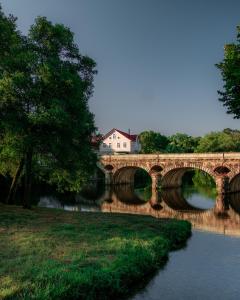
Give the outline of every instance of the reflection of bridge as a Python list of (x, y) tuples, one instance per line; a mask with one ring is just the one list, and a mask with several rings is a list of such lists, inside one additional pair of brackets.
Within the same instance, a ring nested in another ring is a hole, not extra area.
[(140, 168), (146, 170), (152, 178), (152, 186), (154, 190), (160, 180), (163, 188), (172, 188), (180, 187), (184, 173), (189, 170), (201, 170), (212, 176), (215, 181), (218, 194), (240, 191), (240, 153), (219, 153), (213, 154), (207, 153), (205, 154), (157, 154), (119, 155), (106, 155), (100, 157), (99, 167), (104, 171), (106, 178), (106, 184), (112, 184), (133, 183), (136, 170)]
[(125, 213), (134, 214), (149, 215), (158, 218), (173, 218), (191, 221), (193, 228), (209, 231), (232, 235), (236, 235), (240, 236), (240, 195), (238, 194), (231, 195), (231, 197), (227, 199), (222, 195), (218, 195), (216, 200), (215, 205), (212, 209), (206, 210), (201, 209), (191, 206), (182, 196), (179, 189), (168, 190), (159, 195), (159, 200), (151, 198), (148, 202), (140, 201), (127, 201), (134, 198), (130, 196), (131, 190), (127, 196), (127, 191), (119, 191), (122, 189), (113, 189), (107, 189), (105, 194), (102, 199), (108, 201), (100, 201), (101, 210), (104, 212)]

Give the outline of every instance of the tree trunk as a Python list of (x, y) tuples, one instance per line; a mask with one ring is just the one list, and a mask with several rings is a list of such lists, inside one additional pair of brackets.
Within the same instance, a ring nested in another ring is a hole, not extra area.
[(24, 165), (24, 159), (21, 159), (21, 160), (18, 166), (15, 174), (12, 180), (12, 181), (8, 195), (6, 201), (7, 204), (14, 203), (16, 193), (19, 179), (21, 175)]
[(23, 207), (26, 208), (30, 209), (31, 207), (31, 192), (32, 174), (32, 153), (33, 155), (32, 149), (28, 149), (26, 153), (25, 160), (25, 183), (24, 192), (23, 203)]

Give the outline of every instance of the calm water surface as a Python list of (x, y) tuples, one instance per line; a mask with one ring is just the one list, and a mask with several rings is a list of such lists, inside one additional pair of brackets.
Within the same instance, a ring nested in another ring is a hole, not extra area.
[(157, 274), (144, 289), (137, 293), (131, 300), (184, 299), (201, 299), (236, 300), (240, 298), (240, 194), (233, 195), (229, 198), (219, 196), (215, 197), (207, 192), (198, 190), (191, 187), (184, 190), (171, 190), (160, 193), (156, 191), (149, 192), (147, 189), (135, 190), (128, 185), (106, 190), (101, 193), (86, 193), (77, 196), (73, 203), (69, 203), (53, 195), (41, 195), (38, 200), (38, 205), (42, 207), (51, 207), (74, 211), (94, 211), (126, 213), (149, 215), (159, 218), (175, 218), (189, 220), (193, 227), (193, 234), (185, 249), (170, 253), (169, 260), (164, 269)]
[(139, 292), (132, 300), (155, 300), (162, 299), (166, 300), (185, 299), (193, 300), (212, 299), (235, 300), (240, 299), (240, 239), (228, 236), (203, 232), (194, 231), (192, 236), (185, 249), (170, 253), (169, 260), (164, 269), (157, 274), (143, 291)]

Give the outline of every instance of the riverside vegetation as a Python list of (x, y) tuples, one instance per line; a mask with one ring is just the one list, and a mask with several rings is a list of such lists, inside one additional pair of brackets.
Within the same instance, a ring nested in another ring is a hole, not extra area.
[(81, 213), (67, 212), (59, 210), (34, 208), (30, 210), (25, 210), (19, 207), (0, 205), (0, 299), (107, 299), (115, 297), (123, 297), (129, 295), (133, 288), (141, 283), (166, 262), (169, 251), (177, 249), (184, 245), (191, 232), (191, 224), (185, 221), (165, 220), (158, 220), (151, 217), (129, 215), (94, 213)]

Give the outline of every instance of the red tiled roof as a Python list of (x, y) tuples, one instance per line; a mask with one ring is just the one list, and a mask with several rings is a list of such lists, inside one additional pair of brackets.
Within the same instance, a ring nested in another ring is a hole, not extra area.
[(130, 140), (135, 142), (138, 136), (139, 135), (132, 135), (122, 131), (115, 128), (114, 127), (111, 131), (106, 134), (103, 138), (103, 140), (107, 138), (109, 136), (115, 131), (119, 132), (121, 134)]

